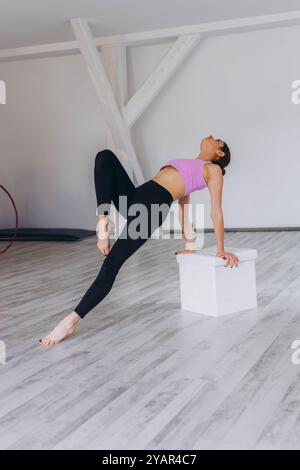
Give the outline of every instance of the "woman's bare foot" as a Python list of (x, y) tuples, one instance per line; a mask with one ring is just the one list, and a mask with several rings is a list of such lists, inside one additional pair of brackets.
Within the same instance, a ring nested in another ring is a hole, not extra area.
[(40, 344), (47, 345), (53, 345), (57, 344), (63, 340), (67, 337), (76, 333), (77, 328), (77, 324), (80, 318), (80, 317), (76, 312), (72, 312), (59, 322), (57, 326), (53, 329), (51, 333), (39, 340)]
[(110, 220), (108, 216), (99, 216), (99, 220), (96, 229), (97, 234), (98, 238), (97, 243), (98, 248), (101, 253), (106, 256), (109, 253), (110, 249), (110, 242), (109, 235), (113, 233), (114, 233), (115, 224)]

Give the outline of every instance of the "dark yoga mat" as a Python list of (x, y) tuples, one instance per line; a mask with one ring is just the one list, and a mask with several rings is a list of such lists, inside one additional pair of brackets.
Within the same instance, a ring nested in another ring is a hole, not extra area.
[[(36, 241), (77, 241), (84, 238), (91, 236), (95, 236), (96, 232), (90, 230), (71, 228), (19, 228), (16, 237), (15, 241)], [(0, 241), (8, 241), (12, 238), (16, 228), (10, 228), (6, 229), (0, 229)]]

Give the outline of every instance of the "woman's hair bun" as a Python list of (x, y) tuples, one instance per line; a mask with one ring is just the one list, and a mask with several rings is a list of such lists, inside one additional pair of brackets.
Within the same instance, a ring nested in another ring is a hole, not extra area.
[(212, 163), (219, 165), (222, 171), (223, 176), (224, 176), (226, 172), (224, 168), (225, 167), (229, 165), (231, 159), (231, 155), (230, 150), (225, 141), (222, 146), (221, 149), (224, 153), (224, 156), (221, 158), (216, 158), (212, 160)]

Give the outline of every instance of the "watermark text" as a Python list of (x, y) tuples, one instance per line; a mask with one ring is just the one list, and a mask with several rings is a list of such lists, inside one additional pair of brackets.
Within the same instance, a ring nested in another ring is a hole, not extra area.
[(0, 104), (6, 104), (6, 83), (2, 80), (0, 80)]
[(298, 105), (300, 104), (300, 80), (294, 80), (292, 83), (291, 87), (293, 91), (291, 96), (291, 100), (293, 104)]
[(6, 347), (5, 342), (0, 340), (0, 365), (2, 365), (6, 364)]

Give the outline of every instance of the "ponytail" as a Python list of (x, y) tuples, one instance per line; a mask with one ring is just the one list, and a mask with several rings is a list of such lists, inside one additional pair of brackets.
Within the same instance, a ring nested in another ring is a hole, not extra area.
[(212, 163), (217, 164), (221, 168), (223, 176), (224, 176), (226, 172), (224, 168), (229, 165), (231, 157), (231, 153), (229, 148), (227, 144), (224, 141), (224, 145), (219, 149), (223, 151), (225, 155), (222, 157), (212, 160)]
[(223, 176), (224, 176), (226, 172), (222, 165), (221, 165), (220, 161), (216, 160), (217, 161), (212, 161), (212, 162), (220, 167), (222, 171)]

